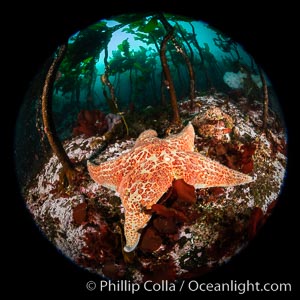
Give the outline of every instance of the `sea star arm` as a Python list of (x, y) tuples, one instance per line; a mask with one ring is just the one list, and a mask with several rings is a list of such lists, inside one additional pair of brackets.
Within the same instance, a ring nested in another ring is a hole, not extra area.
[(118, 190), (125, 210), (125, 219), (124, 230), (126, 241), (126, 245), (123, 249), (127, 252), (130, 252), (134, 250), (139, 242), (140, 234), (140, 230), (146, 226), (151, 217), (152, 216), (144, 211), (150, 209), (162, 196), (172, 184), (173, 179), (168, 163), (160, 163), (160, 169), (155, 168), (155, 163), (152, 161), (146, 161), (139, 165), (124, 177)]
[(137, 139), (133, 148), (133, 149), (144, 145), (152, 142), (156, 140), (157, 140), (157, 132), (154, 130), (150, 129), (141, 133)]
[(180, 133), (173, 135), (168, 136), (165, 140), (171, 148), (173, 148), (179, 151), (193, 151), (194, 149), (194, 145), (195, 133), (193, 125), (189, 122), (188, 124)]
[(146, 226), (151, 217), (151, 214), (141, 213), (141, 211), (138, 215), (135, 211), (133, 211), (127, 210), (129, 211), (125, 211), (125, 215), (124, 232), (126, 241), (126, 245), (124, 247), (124, 251), (127, 252), (132, 252), (137, 246), (139, 242), (141, 234), (142, 229)]
[(128, 153), (118, 158), (113, 160), (107, 161), (98, 165), (95, 164), (89, 161), (87, 163), (87, 167), (90, 175), (93, 180), (99, 184), (112, 190), (116, 191), (117, 187), (119, 186), (124, 174), (125, 170), (130, 167), (126, 162), (129, 155)]
[(196, 188), (221, 187), (226, 187), (239, 185), (248, 183), (253, 181), (252, 177), (237, 171), (231, 169), (215, 161), (196, 152), (177, 152), (175, 159), (173, 162), (174, 174), (175, 179), (182, 179), (188, 184), (192, 185)]

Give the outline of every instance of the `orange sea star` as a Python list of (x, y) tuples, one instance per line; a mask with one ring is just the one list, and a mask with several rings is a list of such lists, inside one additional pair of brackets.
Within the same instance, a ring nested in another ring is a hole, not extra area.
[(180, 133), (161, 139), (157, 137), (157, 132), (153, 130), (147, 130), (141, 133), (131, 151), (113, 160), (102, 163), (98, 166), (88, 161), (88, 170), (92, 179), (102, 186), (112, 189), (119, 193), (125, 212), (125, 220), (124, 229), (126, 241), (125, 251), (130, 252), (134, 250), (139, 242), (141, 229), (146, 226), (152, 215), (144, 211), (150, 209), (156, 203), (168, 189), (172, 184), (173, 180), (179, 179), (183, 179), (187, 184), (192, 185), (196, 188), (203, 188), (220, 186), (225, 187), (243, 184), (251, 182), (253, 179), (249, 176), (231, 169), (194, 151), (194, 142), (195, 134), (193, 126), (189, 123)]

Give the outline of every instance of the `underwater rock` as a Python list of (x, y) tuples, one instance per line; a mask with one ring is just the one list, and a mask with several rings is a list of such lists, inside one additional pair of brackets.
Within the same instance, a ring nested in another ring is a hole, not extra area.
[(213, 138), (220, 141), (226, 141), (230, 140), (229, 133), (231, 133), (232, 129), (234, 125), (233, 119), (227, 114), (223, 112), (220, 108), (213, 106), (203, 113), (198, 114), (192, 121), (192, 124), (198, 129), (198, 133), (202, 136), (206, 138)]
[[(214, 187), (205, 189), (186, 184), (182, 179), (172, 180), (172, 185), (153, 208), (155, 212), (152, 219), (142, 232), (141, 239), (136, 251), (128, 253), (122, 252), (122, 238), (116, 227), (124, 225), (124, 209), (120, 199), (111, 190), (98, 186), (89, 176), (78, 184), (79, 188), (74, 189), (71, 195), (59, 195), (56, 186), (60, 167), (57, 159), (53, 155), (35, 181), (34, 185), (28, 190), (27, 201), (29, 207), (41, 227), (60, 250), (82, 267), (113, 279), (126, 279), (140, 282), (150, 278), (165, 276), (172, 278), (193, 278), (206, 272), (231, 256), (255, 235), (274, 207), (283, 175), (284, 158), (277, 146), (279, 142), (285, 149), (284, 136), (270, 127), (270, 131), (273, 135), (257, 135), (261, 132), (250, 122), (239, 116), (241, 103), (230, 102), (226, 107), (220, 105), (224, 102), (215, 98), (203, 98), (211, 101), (208, 105), (203, 104), (201, 112), (209, 110), (212, 105), (222, 107), (222, 111), (236, 120), (235, 126), (240, 132), (230, 143), (195, 136), (195, 151), (240, 171), (249, 160), (253, 161), (255, 181), (250, 186), (231, 188)], [(77, 136), (64, 143), (69, 156), (77, 161), (85, 161), (93, 152), (93, 143), (101, 138), (96, 136), (86, 139), (82, 136)], [(110, 144), (102, 150), (97, 162), (111, 161), (131, 151), (134, 146), (134, 138), (127, 138)], [(167, 257), (174, 259), (170, 262), (171, 274), (160, 269), (170, 265), (166, 261)], [(173, 217), (176, 211), (177, 216), (184, 215), (187, 220)], [(260, 219), (260, 210), (254, 207), (260, 207), (264, 214)], [(255, 136), (259, 136), (260, 140), (256, 141)], [(162, 262), (162, 267), (157, 265)], [(155, 268), (150, 267), (155, 264)]]

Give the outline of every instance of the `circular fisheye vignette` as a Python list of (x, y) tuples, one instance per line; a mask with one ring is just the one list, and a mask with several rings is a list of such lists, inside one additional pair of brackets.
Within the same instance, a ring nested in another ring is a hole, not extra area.
[(272, 212), (283, 184), (286, 166), (286, 131), (279, 103), (271, 83), (266, 74), (240, 45), (220, 31), (200, 21), (181, 16), (166, 14), (148, 15), (133, 14), (116, 16), (109, 20), (102, 20), (74, 34), (65, 45), (61, 45), (36, 76), (24, 100), (16, 126), (15, 150), (18, 180), (27, 206), (39, 228), (61, 252), (79, 266), (110, 279), (126, 279), (135, 282), (185, 279), (194, 278), (215, 268), (232, 257), (251, 241)]

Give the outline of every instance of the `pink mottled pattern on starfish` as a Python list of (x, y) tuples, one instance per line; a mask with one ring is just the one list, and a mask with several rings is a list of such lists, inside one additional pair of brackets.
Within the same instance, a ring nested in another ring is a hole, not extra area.
[(151, 209), (152, 205), (158, 202), (161, 197), (171, 186), (174, 179), (183, 179), (187, 184), (192, 185), (196, 188), (203, 188), (220, 186), (225, 187), (238, 185), (248, 183), (252, 181), (251, 177), (231, 169), (194, 151), (194, 143), (195, 133), (192, 125), (188, 124), (180, 133), (166, 137), (165, 139), (158, 138), (155, 130), (147, 130), (141, 133), (131, 151), (113, 160), (97, 165), (88, 162), (88, 168), (90, 175), (94, 181), (119, 193), (125, 212), (125, 220), (124, 229), (126, 241), (125, 251), (129, 252), (134, 250), (139, 242), (141, 229), (145, 227), (152, 216), (146, 213), (144, 209)]

